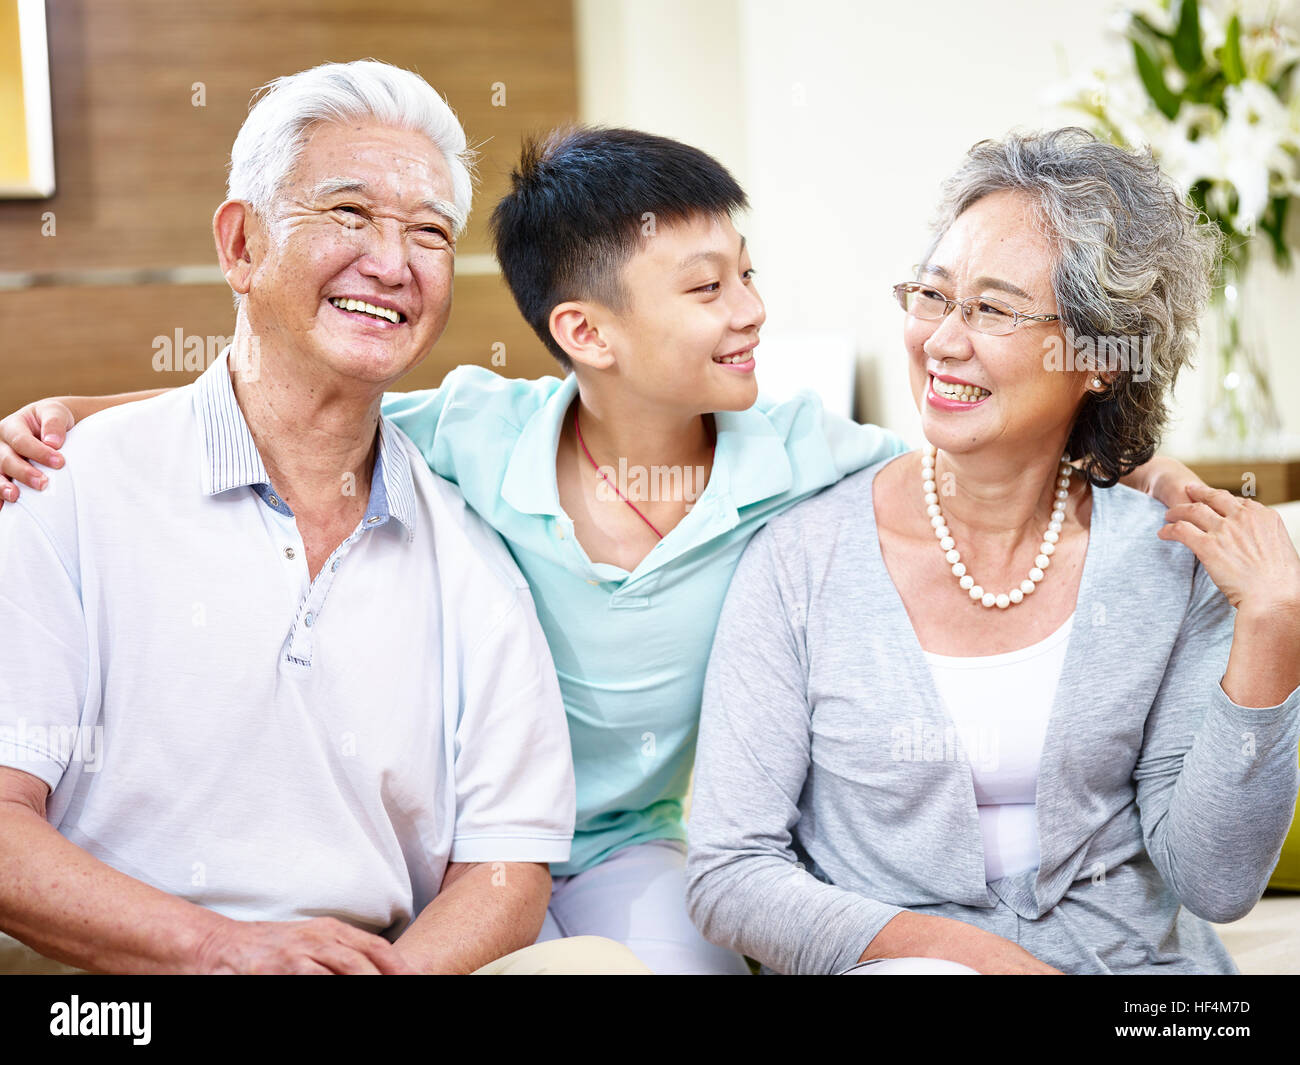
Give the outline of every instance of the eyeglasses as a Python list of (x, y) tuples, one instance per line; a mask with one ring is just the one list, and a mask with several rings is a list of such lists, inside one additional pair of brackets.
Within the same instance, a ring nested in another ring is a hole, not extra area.
[(955, 307), (961, 307), (963, 321), (974, 330), (989, 335), (1007, 335), (1024, 321), (1043, 322), (1061, 320), (1059, 315), (1028, 315), (1017, 311), (999, 300), (976, 295), (962, 300), (949, 299), (932, 287), (918, 282), (905, 282), (894, 285), (893, 292), (901, 307), (908, 313), (921, 320), (941, 320)]

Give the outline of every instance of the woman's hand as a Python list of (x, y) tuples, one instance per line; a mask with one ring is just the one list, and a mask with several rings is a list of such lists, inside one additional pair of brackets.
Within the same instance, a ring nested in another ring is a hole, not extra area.
[(1053, 968), (1010, 940), (955, 919), (904, 911), (888, 922), (874, 938), (860, 957), (859, 962), (885, 958), (922, 957), (945, 959), (965, 965), (986, 975), (1023, 974), (1061, 974), (1060, 970)]
[(14, 502), (19, 494), (18, 481), (38, 490), (45, 488), (46, 478), (27, 459), (57, 470), (65, 462), (58, 449), (62, 447), (75, 421), (74, 415), (67, 405), (56, 399), (44, 399), (31, 403), (0, 421), (0, 507), (5, 501)]
[(1168, 522), (1157, 534), (1163, 539), (1179, 541), (1194, 552), (1207, 573), (1237, 612), (1234, 621), (1232, 647), (1220, 687), (1230, 700), (1241, 707), (1266, 708), (1282, 704), (1300, 684), (1300, 559), (1279, 514), (1254, 500), (1238, 498), (1227, 492), (1190, 485), (1186, 490), (1191, 501), (1168, 509)]
[(1300, 559), (1279, 514), (1257, 502), (1198, 484), (1188, 484), (1184, 490), (1190, 501), (1170, 507), (1165, 516), (1168, 523), (1157, 533), (1162, 539), (1179, 541), (1192, 550), (1231, 605), (1241, 611), (1262, 615), (1277, 610), (1292, 612), (1300, 610)]

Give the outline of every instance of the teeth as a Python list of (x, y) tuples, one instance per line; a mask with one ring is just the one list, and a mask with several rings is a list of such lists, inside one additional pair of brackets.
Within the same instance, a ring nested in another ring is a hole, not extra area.
[(728, 364), (739, 363), (749, 361), (751, 354), (749, 351), (735, 355), (730, 355), (717, 358), (715, 361)]
[(398, 312), (389, 309), (375, 306), (363, 301), (353, 299), (331, 298), (329, 302), (340, 309), (365, 313), (397, 324), (401, 321)]
[(977, 386), (958, 384), (942, 381), (936, 378), (931, 378), (932, 390), (938, 395), (954, 400), (975, 403), (992, 393)]

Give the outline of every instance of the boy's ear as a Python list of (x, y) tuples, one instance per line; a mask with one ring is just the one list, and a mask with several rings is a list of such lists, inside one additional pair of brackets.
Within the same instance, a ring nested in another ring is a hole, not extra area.
[(607, 336), (602, 333), (595, 307), (587, 302), (569, 301), (558, 305), (551, 310), (548, 323), (551, 335), (574, 364), (602, 370), (614, 366), (615, 358)]
[(232, 289), (241, 296), (249, 291), (253, 266), (249, 242), (257, 239), (251, 231), (257, 223), (247, 204), (238, 200), (228, 200), (221, 204), (214, 215), (213, 222), (214, 239), (221, 269)]

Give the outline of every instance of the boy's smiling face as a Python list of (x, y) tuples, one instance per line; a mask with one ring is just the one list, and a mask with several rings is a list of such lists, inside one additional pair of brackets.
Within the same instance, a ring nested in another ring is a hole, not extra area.
[(679, 223), (659, 224), (621, 271), (624, 306), (618, 311), (592, 307), (594, 322), (609, 345), (621, 385), (648, 403), (693, 414), (748, 409), (757, 399), (754, 352), (765, 317), (764, 305), (752, 281), (753, 268), (743, 239), (727, 217), (700, 215)]

